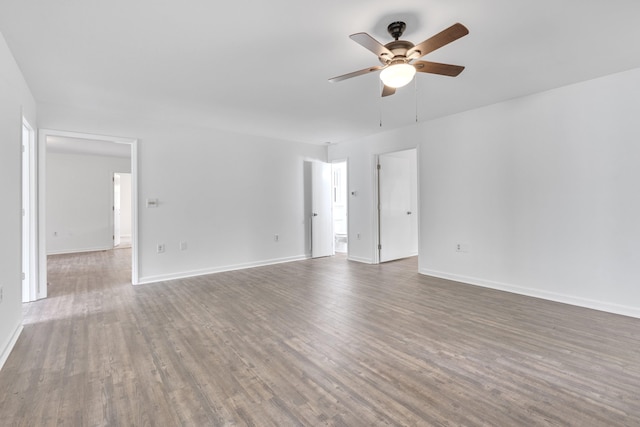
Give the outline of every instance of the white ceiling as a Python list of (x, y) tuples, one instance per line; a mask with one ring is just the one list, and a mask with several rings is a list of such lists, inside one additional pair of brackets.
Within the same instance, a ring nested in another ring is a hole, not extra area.
[[(1, 0), (0, 5), (0, 28), (38, 102), (99, 110), (129, 112), (166, 120), (193, 121), (207, 126), (311, 143), (338, 142), (413, 123), (417, 117), (422, 121), (640, 66), (640, 2), (636, 0), (333, 0), (311, 1), (289, 0), (250, 1), (172, 0)], [(403, 38), (417, 43), (458, 21), (467, 26), (471, 34), (423, 58), (468, 67), (458, 78), (419, 74), (416, 83), (399, 90), (395, 96), (381, 99), (377, 73), (331, 84), (326, 79), (377, 64), (376, 56), (348, 38), (354, 32), (367, 32), (383, 43), (390, 41), (385, 27), (393, 20), (404, 20), (408, 27)]]

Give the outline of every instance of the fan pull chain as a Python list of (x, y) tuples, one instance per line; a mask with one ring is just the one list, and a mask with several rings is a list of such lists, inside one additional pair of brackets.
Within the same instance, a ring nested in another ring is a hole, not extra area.
[[(383, 98), (381, 97), (379, 97), (379, 127), (382, 127), (383, 125), (382, 121), (383, 111)], [(382, 92), (383, 86), (382, 81), (379, 79), (378, 78), (379, 84), (379, 92)]]
[(415, 96), (415, 122), (418, 123), (418, 87), (417, 78), (414, 78)]

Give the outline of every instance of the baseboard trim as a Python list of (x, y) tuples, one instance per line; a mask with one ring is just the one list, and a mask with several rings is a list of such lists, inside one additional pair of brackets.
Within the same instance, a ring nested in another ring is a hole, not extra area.
[(17, 341), (19, 337), (23, 330), (23, 325), (20, 323), (15, 330), (7, 344), (3, 350), (0, 356), (0, 371), (7, 360)]
[(374, 263), (371, 259), (367, 258), (353, 256), (349, 256), (346, 258), (350, 261), (353, 261), (368, 264), (374, 264)]
[(640, 308), (595, 300), (569, 295), (529, 288), (498, 282), (492, 281), (427, 269), (420, 269), (419, 273), (426, 275), (482, 287), (533, 297), (576, 306), (632, 317), (640, 318)]
[(216, 273), (246, 269), (297, 261), (309, 259), (310, 255), (306, 254), (297, 256), (265, 260), (256, 262), (237, 264), (210, 268), (159, 275), (140, 277), (137, 285), (155, 283), (163, 281), (182, 279)]
[(63, 250), (57, 251), (49, 251), (48, 250), (47, 255), (54, 255), (71, 254), (91, 252), (95, 252), (109, 250), (113, 249), (113, 247), (106, 246), (108, 247), (98, 247), (78, 249)]

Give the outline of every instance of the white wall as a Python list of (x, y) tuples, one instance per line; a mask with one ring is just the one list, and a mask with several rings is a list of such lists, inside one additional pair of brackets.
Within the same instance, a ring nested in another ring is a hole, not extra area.
[(113, 189), (112, 177), (115, 172), (131, 172), (131, 160), (127, 158), (94, 155), (47, 152), (46, 181), (46, 210), (47, 254), (79, 252), (109, 249), (113, 247), (113, 213), (112, 209)]
[[(420, 272), (477, 284), (640, 317), (640, 139), (640, 69), (626, 72), (518, 99), (430, 122), (421, 127), (420, 163), (421, 183), (421, 243)], [(467, 242), (471, 249), (469, 253), (455, 253), (455, 242)]]
[[(470, 111), (357, 141), (329, 147), (329, 158), (348, 158), (351, 189), (359, 190), (358, 197), (350, 198), (350, 241), (359, 256), (366, 260), (373, 251), (372, 222), (373, 154), (409, 146), (419, 140), (420, 212), (420, 272), (484, 286), (640, 317), (640, 196), (640, 69), (629, 71)], [(469, 252), (455, 252), (457, 242), (469, 246)], [(366, 233), (360, 242), (351, 239), (356, 231)]]
[(0, 251), (0, 285), (4, 297), (0, 305), (0, 367), (4, 364), (22, 328), (22, 301), (21, 262), (22, 243), (21, 230), (21, 167), (22, 115), (26, 117), (32, 127), (36, 128), (36, 104), (20, 71), (1, 34), (0, 35), (0, 197), (2, 204), (0, 211), (0, 224), (2, 224)]
[[(308, 180), (305, 176), (304, 161), (317, 159), (326, 161), (326, 147), (271, 139), (172, 123), (169, 118), (162, 122), (108, 113), (73, 109), (43, 104), (39, 106), (41, 128), (68, 129), (79, 132), (139, 138), (138, 160), (139, 174), (139, 270), (141, 283), (303, 258), (309, 255), (309, 231)], [(147, 208), (145, 202), (147, 198), (159, 199), (158, 208)], [(158, 243), (165, 244), (166, 253), (155, 253)], [(186, 242), (187, 250), (180, 251), (180, 242)], [(274, 241), (274, 234), (279, 234), (279, 242)]]

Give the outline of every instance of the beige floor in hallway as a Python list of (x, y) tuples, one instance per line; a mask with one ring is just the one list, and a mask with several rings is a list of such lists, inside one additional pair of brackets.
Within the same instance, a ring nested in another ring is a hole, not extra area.
[(417, 275), (417, 259), (408, 259), (377, 266), (349, 262), (343, 257), (316, 259), (135, 287), (129, 284), (130, 249), (50, 257), (50, 298), (24, 305), (25, 330), (0, 374), (0, 425), (36, 426), (57, 425), (189, 426), (452, 425), (530, 426), (534, 425), (619, 426), (640, 425), (640, 320)]

